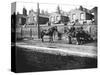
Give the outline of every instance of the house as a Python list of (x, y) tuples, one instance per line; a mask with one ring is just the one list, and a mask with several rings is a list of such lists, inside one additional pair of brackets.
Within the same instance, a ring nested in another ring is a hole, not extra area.
[(64, 24), (68, 22), (69, 21), (69, 17), (66, 15), (61, 14), (56, 12), (52, 13), (51, 13), (49, 17), (49, 22), (52, 24), (59, 24), (63, 23)]
[(18, 25), (22, 25), (26, 24), (27, 18), (27, 16), (25, 16), (22, 14), (17, 14), (16, 17), (16, 24)]
[(29, 14), (27, 17), (27, 24), (32, 24), (33, 25), (37, 23), (37, 17), (36, 13), (32, 10), (31, 11), (30, 9)]
[(21, 15), (18, 11), (16, 17), (16, 24), (18, 25), (22, 25), (26, 24), (27, 18), (27, 11), (25, 7), (24, 6), (23, 11)]
[(93, 18), (93, 16), (88, 9), (84, 8), (83, 9), (83, 10), (78, 9), (74, 9), (69, 12), (70, 22), (74, 22), (77, 21), (81, 24), (83, 24), (85, 21), (88, 25), (90, 23)]
[[(29, 14), (27, 18), (27, 24), (36, 25), (37, 23), (37, 16), (38, 14), (32, 10), (31, 11), (30, 9)], [(39, 14), (39, 24), (44, 24), (48, 23), (49, 20), (48, 15), (43, 14)]]
[(98, 13), (97, 14), (98, 10), (98, 9), (99, 8), (95, 7), (90, 10), (92, 12), (90, 13), (94, 15), (94, 24), (98, 25), (97, 24), (97, 19)]

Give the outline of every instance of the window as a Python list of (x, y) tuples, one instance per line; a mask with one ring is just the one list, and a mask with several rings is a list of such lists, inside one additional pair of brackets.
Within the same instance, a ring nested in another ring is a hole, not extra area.
[(74, 20), (76, 19), (76, 15), (74, 13), (72, 16), (73, 21)]
[(34, 17), (34, 21), (38, 20), (37, 19), (35, 15)]
[(52, 15), (50, 18), (50, 21), (52, 21)]
[(35, 15), (34, 17), (33, 15), (33, 21), (36, 21), (37, 20)]
[(84, 20), (84, 14), (82, 12), (80, 15), (80, 19), (83, 20)]
[(59, 21), (59, 16), (56, 16), (56, 20)]
[(19, 18), (19, 24), (23, 23), (22, 22), (22, 18)]
[(54, 16), (51, 16), (51, 22), (55, 21), (54, 20)]

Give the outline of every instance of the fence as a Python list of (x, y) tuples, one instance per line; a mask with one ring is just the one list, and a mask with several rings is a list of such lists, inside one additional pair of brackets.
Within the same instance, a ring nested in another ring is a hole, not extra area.
[[(16, 30), (17, 38), (32, 38), (37, 39), (38, 37), (38, 27), (36, 26), (30, 25), (25, 26), (27, 27), (18, 27)], [(91, 34), (91, 36), (95, 39), (97, 39), (97, 25), (83, 25), (83, 29), (86, 31), (90, 34)], [(68, 26), (62, 25), (58, 25), (46, 26), (42, 26), (44, 25), (40, 26), (40, 32), (42, 30), (51, 28), (53, 26), (57, 26), (58, 31), (62, 33), (64, 33), (64, 30), (68, 28), (69, 27), (71, 27), (71, 25), (66, 25)], [(78, 26), (74, 26), (76, 27), (80, 27), (80, 25), (76, 25)]]
[(36, 26), (32, 27), (21, 27), (16, 29), (16, 37), (19, 38), (34, 38), (32, 37), (36, 38), (39, 36), (37, 36), (38, 34), (38, 27)]

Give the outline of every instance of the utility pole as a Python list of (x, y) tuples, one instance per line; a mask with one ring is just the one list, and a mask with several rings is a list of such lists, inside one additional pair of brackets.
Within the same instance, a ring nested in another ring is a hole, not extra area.
[(38, 32), (38, 39), (40, 39), (40, 30), (39, 19), (40, 10), (39, 7), (39, 3), (37, 3), (37, 20)]

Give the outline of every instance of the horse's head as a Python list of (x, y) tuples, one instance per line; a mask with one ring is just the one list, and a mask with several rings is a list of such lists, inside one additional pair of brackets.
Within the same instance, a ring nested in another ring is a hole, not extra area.
[(55, 27), (49, 28), (49, 31), (54, 32), (54, 31), (58, 31), (57, 28), (57, 26), (53, 26)]
[(54, 26), (53, 29), (54, 31), (58, 31), (57, 26)]

